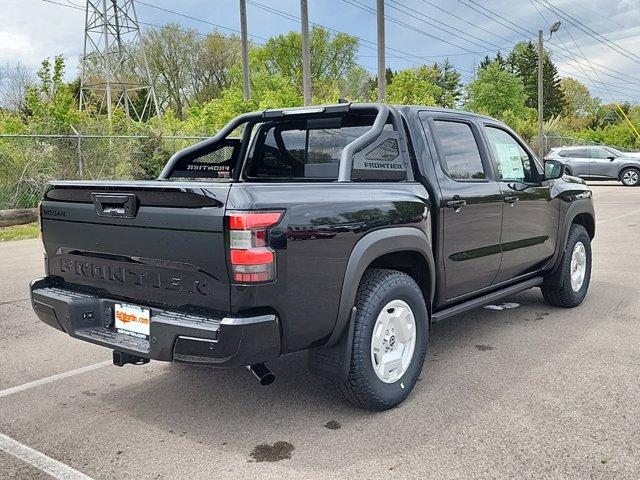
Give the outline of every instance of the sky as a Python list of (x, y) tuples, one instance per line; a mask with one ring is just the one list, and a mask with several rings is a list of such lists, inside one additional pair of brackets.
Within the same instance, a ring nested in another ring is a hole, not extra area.
[[(640, 103), (640, 3), (636, 0), (385, 0), (387, 65), (395, 70), (448, 59), (462, 72), (464, 82), (471, 80), (475, 68), (486, 54), (493, 56), (499, 49), (506, 55), (517, 40), (535, 39), (539, 28), (548, 36), (549, 25), (562, 18), (549, 7), (561, 9), (565, 18), (560, 29), (548, 44), (561, 76), (572, 76), (589, 86), (593, 95), (607, 101), (617, 100)], [(54, 0), (58, 5), (42, 0), (1, 0), (0, 19), (0, 65), (19, 61), (35, 70), (44, 58), (63, 53), (69, 60), (68, 78), (76, 75), (84, 37), (84, 13), (82, 0)], [(205, 34), (216, 28), (223, 33), (234, 33), (239, 29), (239, 0), (144, 0), (137, 3), (138, 20), (146, 24), (178, 23), (184, 28), (193, 28)], [(362, 38), (357, 62), (374, 74), (376, 70), (376, 33), (375, 0), (308, 0), (310, 22)], [(248, 29), (251, 38), (258, 43), (272, 35), (299, 29), (299, 13), (299, 0), (247, 0)], [(150, 7), (144, 3), (187, 14), (191, 19)], [(268, 11), (269, 7), (284, 12), (284, 16)], [(576, 24), (592, 34), (582, 32)], [(614, 49), (606, 41), (615, 42)]]

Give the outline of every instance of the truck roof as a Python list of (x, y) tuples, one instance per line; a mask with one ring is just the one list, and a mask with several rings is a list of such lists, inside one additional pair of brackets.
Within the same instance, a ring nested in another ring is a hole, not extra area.
[[(256, 111), (251, 113), (262, 114), (268, 118), (276, 117), (282, 115), (313, 113), (321, 113), (319, 109), (325, 109), (323, 113), (347, 113), (350, 109), (351, 105), (366, 105), (370, 106), (383, 105), (379, 102), (374, 102), (365, 104), (357, 102), (351, 102), (347, 103), (327, 104), (299, 107), (269, 109), (262, 111)], [(448, 113), (486, 119), (497, 120), (488, 116), (468, 111), (430, 106), (414, 105), (409, 105), (387, 104), (399, 110), (426, 111)]]

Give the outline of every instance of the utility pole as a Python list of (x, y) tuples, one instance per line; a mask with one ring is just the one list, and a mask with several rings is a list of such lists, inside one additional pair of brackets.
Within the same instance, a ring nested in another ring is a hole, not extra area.
[[(544, 135), (544, 92), (543, 85), (544, 77), (543, 73), (544, 57), (544, 45), (543, 30), (538, 30), (538, 156), (540, 159), (544, 158), (546, 151), (545, 145), (546, 143)], [(549, 30), (549, 38), (546, 40), (550, 40), (553, 34), (558, 31), (561, 25), (560, 20), (551, 26)]]
[(378, 74), (378, 101), (381, 102), (386, 99), (386, 76), (385, 53), (385, 25), (384, 4), (384, 0), (377, 0), (377, 52)]
[(246, 10), (246, 0), (239, 0), (240, 4), (240, 16), (241, 30), (242, 52), (243, 87), (243, 94), (245, 102), (249, 101), (250, 97), (249, 67), (248, 40)]
[(543, 67), (544, 61), (543, 30), (539, 30), (538, 33), (538, 156), (541, 160), (545, 154), (544, 127), (544, 114), (543, 107), (544, 109), (543, 97), (544, 93), (543, 88)]
[(311, 84), (310, 63), (309, 27), (308, 24), (308, 9), (307, 0), (300, 0), (301, 12), (301, 22), (302, 44), (303, 83), (303, 98), (305, 106), (310, 105), (312, 100)]

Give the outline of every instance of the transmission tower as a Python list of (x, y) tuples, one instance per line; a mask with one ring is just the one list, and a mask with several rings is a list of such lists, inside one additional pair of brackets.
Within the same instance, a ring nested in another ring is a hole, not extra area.
[(98, 114), (107, 113), (110, 120), (114, 110), (121, 107), (129, 118), (140, 120), (159, 114), (158, 103), (145, 54), (142, 45), (139, 25), (133, 0), (86, 0), (86, 6), (84, 46), (80, 95), (80, 110), (91, 104), (95, 105)]

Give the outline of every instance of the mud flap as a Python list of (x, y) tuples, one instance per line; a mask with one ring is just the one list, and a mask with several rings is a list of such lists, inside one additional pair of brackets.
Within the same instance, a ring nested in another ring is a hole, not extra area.
[(310, 371), (315, 374), (338, 382), (346, 380), (349, 373), (355, 323), (356, 306), (355, 305), (352, 309), (348, 326), (336, 344), (329, 347), (322, 347), (310, 349), (308, 355), (308, 366)]

